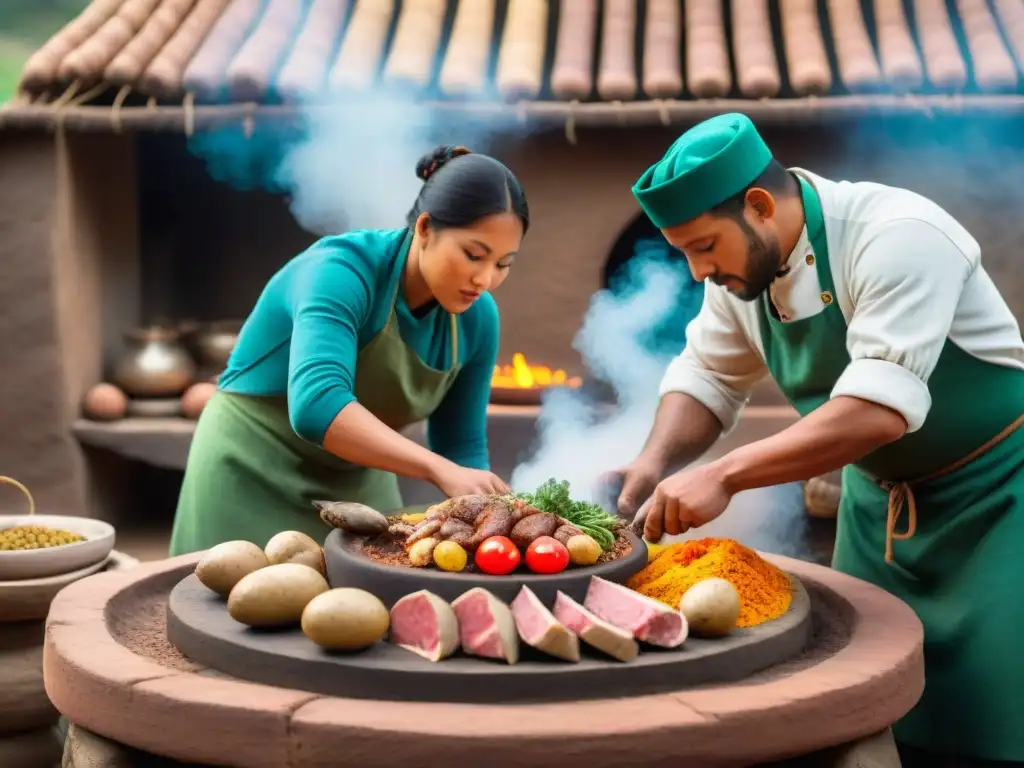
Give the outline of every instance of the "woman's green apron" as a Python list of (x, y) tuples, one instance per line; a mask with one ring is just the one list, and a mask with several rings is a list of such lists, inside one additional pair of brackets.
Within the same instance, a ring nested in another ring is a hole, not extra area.
[[(1024, 633), (1024, 557), (1024, 429), (1013, 429), (1024, 412), (1024, 372), (983, 362), (947, 341), (928, 384), (933, 404), (923, 428), (845, 468), (833, 567), (886, 589), (912, 606), (925, 626), (926, 688), (918, 705), (893, 728), (898, 740), (915, 747), (991, 760), (1024, 761), (1024, 657), (1019, 644)], [(766, 294), (761, 302), (763, 348), (769, 371), (798, 412), (805, 416), (828, 400), (834, 384), (849, 364), (845, 320), (836, 298), (820, 201), (813, 187), (801, 178), (802, 197), (825, 309), (819, 314), (796, 322), (781, 323)]]
[[(209, 401), (198, 422), (189, 455), (172, 534), (171, 555), (199, 551), (228, 540), (245, 539), (263, 546), (276, 533), (286, 530), (302, 531), (322, 542), (329, 530), (311, 503), (314, 499), (358, 501), (385, 512), (402, 506), (397, 480), (393, 473), (353, 465), (298, 437), (290, 425), (285, 397), (256, 397), (218, 391)], [(458, 323), (451, 315), (451, 367), (441, 371), (426, 365), (401, 337), (395, 307), (401, 279), (399, 275), (387, 322), (381, 332), (361, 349), (357, 359), (354, 392), (360, 404), (393, 429), (400, 429), (427, 417), (438, 407), (459, 373)], [(409, 250), (407, 238), (396, 258)]]

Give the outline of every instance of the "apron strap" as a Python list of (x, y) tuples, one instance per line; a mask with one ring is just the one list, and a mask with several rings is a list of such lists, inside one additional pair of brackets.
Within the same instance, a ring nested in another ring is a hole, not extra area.
[(400, 271), (390, 302), (390, 307), (388, 317), (384, 328), (388, 330), (396, 316), (397, 298), (402, 280), (402, 275)]
[[(457, 318), (455, 314), (450, 314), (451, 346), (451, 368), (454, 369), (459, 364), (458, 327)], [(389, 313), (385, 328), (389, 328), (396, 315), (396, 308), (398, 292), (401, 285), (402, 278), (400, 274), (395, 286), (391, 300)]]
[[(944, 477), (965, 466), (1003, 441), (1024, 424), (1024, 415), (1021, 416), (990, 440), (966, 456), (948, 466), (921, 478), (912, 481), (899, 483), (881, 482), (882, 488), (889, 491), (886, 531), (885, 558), (886, 563), (893, 563), (893, 541), (910, 539), (916, 531), (917, 519), (916, 499), (914, 495), (913, 486)], [(895, 532), (896, 524), (902, 514), (904, 504), (908, 512), (907, 529), (901, 533)]]
[(459, 365), (458, 326), (456, 315), (450, 314), (451, 349), (451, 369), (455, 369)]

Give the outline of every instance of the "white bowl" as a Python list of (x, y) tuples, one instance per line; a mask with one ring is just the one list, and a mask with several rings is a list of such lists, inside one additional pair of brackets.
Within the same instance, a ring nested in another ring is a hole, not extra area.
[(40, 578), (64, 574), (96, 564), (104, 560), (110, 555), (115, 543), (115, 530), (109, 523), (79, 516), (38, 515), (0, 516), (0, 530), (32, 525), (68, 531), (85, 537), (84, 541), (47, 548), (32, 550), (0, 551), (0, 581)]

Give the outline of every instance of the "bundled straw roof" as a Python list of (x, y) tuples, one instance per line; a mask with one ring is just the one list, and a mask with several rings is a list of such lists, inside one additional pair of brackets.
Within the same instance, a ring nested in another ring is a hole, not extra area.
[(151, 116), (170, 105), (227, 115), (261, 106), (333, 100), (387, 86), (400, 87), (425, 99), (472, 109), (505, 109), (509, 101), (536, 115), (603, 114), (622, 123), (669, 121), (684, 113), (698, 117), (729, 105), (707, 99), (726, 99), (745, 111), (771, 109), (791, 115), (822, 109), (829, 96), (841, 110), (885, 109), (918, 105), (930, 98), (935, 104), (1022, 104), (1020, 81), (1024, 59), (1024, 0), (836, 0), (819, 3), (813, 0), (509, 0), (93, 0), (80, 16), (61, 29), (26, 63), (17, 110), (102, 104), (117, 109), (146, 106)]

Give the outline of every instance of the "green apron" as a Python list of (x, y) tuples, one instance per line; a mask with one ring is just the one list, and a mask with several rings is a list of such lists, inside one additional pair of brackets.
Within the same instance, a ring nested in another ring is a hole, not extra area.
[[(1024, 429), (1008, 430), (1024, 413), (1024, 371), (982, 362), (947, 340), (928, 386), (934, 403), (923, 427), (844, 469), (833, 567), (877, 585), (909, 603), (925, 626), (926, 687), (921, 701), (893, 730), (898, 740), (911, 746), (988, 760), (1024, 761), (1024, 656), (1017, 646), (1024, 634), (1024, 559), (1020, 555), (1024, 534)], [(802, 417), (828, 401), (834, 384), (849, 364), (845, 320), (836, 298), (820, 201), (812, 185), (800, 179), (803, 202), (825, 309), (818, 315), (793, 322), (781, 323), (766, 292), (761, 301), (761, 333), (768, 370)], [(902, 507), (909, 511), (907, 522), (896, 522)], [(1004, 431), (1000, 442), (985, 447)]]
[[(173, 528), (170, 555), (204, 550), (227, 540), (245, 539), (262, 546), (281, 530), (299, 530), (322, 542), (329, 530), (310, 502), (315, 499), (357, 501), (385, 512), (402, 506), (396, 475), (390, 472), (353, 465), (298, 437), (290, 425), (285, 396), (261, 397), (217, 391), (204, 408), (193, 437)], [(455, 315), (451, 315), (451, 364), (449, 370), (437, 370), (425, 364), (401, 338), (395, 306), (402, 279), (399, 275), (385, 327), (358, 353), (354, 391), (359, 403), (391, 428), (400, 429), (425, 418), (436, 410), (452, 385), (459, 371), (458, 326)], [(394, 257), (398, 260), (408, 253), (409, 237)]]

